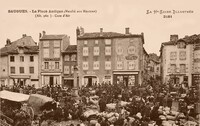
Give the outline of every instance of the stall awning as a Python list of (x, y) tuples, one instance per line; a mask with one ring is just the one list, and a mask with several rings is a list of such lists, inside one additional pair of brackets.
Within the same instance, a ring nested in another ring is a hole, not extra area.
[(30, 79), (31, 76), (29, 75), (11, 75), (10, 78), (17, 79)]
[(28, 101), (29, 97), (30, 96), (25, 94), (12, 92), (4, 90), (2, 91), (0, 91), (0, 98), (9, 100), (19, 102)]

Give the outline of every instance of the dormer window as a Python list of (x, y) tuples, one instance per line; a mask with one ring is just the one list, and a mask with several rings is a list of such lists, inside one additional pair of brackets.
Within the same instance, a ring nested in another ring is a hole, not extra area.
[(178, 48), (182, 49), (186, 48), (186, 43), (183, 41), (178, 41), (177, 46)]

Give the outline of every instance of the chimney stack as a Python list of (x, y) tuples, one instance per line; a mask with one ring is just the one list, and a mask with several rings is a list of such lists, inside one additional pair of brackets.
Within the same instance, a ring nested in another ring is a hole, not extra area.
[(11, 40), (9, 39), (6, 40), (6, 45), (4, 46), (8, 46), (11, 45)]
[(103, 33), (103, 28), (100, 28), (100, 33)]
[(23, 38), (26, 37), (26, 34), (23, 34), (22, 36)]
[(170, 35), (170, 41), (176, 42), (178, 39), (178, 35), (176, 34), (172, 35)]
[(125, 28), (125, 34), (130, 34), (129, 29), (129, 27)]
[(43, 37), (42, 36), (42, 33), (39, 33), (39, 38)]
[(80, 30), (79, 27), (77, 27), (76, 32), (77, 38), (80, 34)]
[(45, 30), (44, 32), (43, 30), (43, 37), (46, 33)]
[(80, 27), (80, 35), (83, 35), (84, 33), (84, 28)]

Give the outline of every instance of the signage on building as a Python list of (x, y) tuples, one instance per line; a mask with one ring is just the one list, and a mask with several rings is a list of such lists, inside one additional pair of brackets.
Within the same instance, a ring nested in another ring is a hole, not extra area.
[(87, 71), (87, 74), (95, 74), (95, 72), (93, 71)]
[(44, 58), (45, 61), (59, 61), (61, 59), (59, 58)]
[(132, 54), (133, 55), (129, 55), (125, 57), (127, 61), (128, 60), (136, 60), (137, 58), (137, 56), (136, 56)]

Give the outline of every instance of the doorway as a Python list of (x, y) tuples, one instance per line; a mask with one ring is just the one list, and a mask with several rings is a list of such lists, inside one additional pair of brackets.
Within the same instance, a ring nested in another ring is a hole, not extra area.
[(91, 87), (92, 85), (92, 77), (88, 77), (88, 86)]
[(50, 76), (50, 82), (49, 80), (50, 86), (51, 87), (53, 87), (54, 84), (53, 83), (54, 81), (53, 76)]

